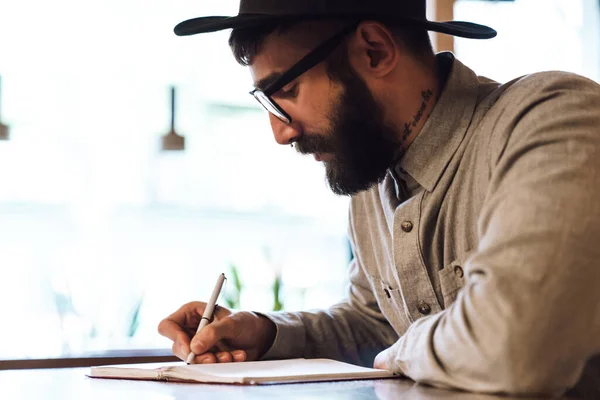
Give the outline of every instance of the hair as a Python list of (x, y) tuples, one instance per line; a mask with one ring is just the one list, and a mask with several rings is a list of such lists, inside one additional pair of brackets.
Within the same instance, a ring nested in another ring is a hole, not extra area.
[[(237, 62), (244, 66), (249, 66), (260, 51), (265, 40), (270, 34), (282, 34), (291, 30), (303, 21), (293, 20), (267, 24), (256, 27), (238, 28), (232, 30), (229, 40), (230, 47)], [(430, 38), (426, 30), (415, 26), (381, 22), (389, 28), (398, 42), (418, 60), (423, 62), (434, 53)], [(327, 67), (330, 77), (337, 80), (349, 68), (345, 46), (340, 46), (328, 60)], [(338, 25), (340, 21), (331, 21)]]

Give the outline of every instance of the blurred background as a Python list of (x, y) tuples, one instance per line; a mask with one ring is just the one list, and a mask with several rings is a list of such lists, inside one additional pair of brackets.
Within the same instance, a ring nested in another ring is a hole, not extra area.
[[(73, 357), (169, 348), (171, 344), (155, 332), (158, 322), (185, 302), (208, 298), (219, 272), (229, 275), (221, 305), (261, 311), (325, 307), (343, 298), (347, 282), (346, 271), (351, 255), (346, 235), (348, 199), (332, 195), (326, 186), (322, 166), (310, 158), (299, 157), (292, 148), (275, 145), (266, 114), (248, 94), (252, 84), (248, 71), (235, 63), (227, 45), (228, 32), (180, 38), (171, 33), (176, 22), (202, 15), (236, 15), (238, 1), (77, 0), (0, 0), (0, 119), (9, 132), (0, 145), (0, 360)], [(435, 37), (436, 48), (453, 50), (458, 58), (480, 74), (500, 81), (542, 70), (569, 70), (600, 82), (600, 0), (517, 0), (513, 1), (443, 0), (429, 2), (429, 16), (479, 22), (496, 28), (499, 37), (483, 42)], [(184, 149), (163, 151), (160, 140), (170, 129), (171, 87), (176, 87), (176, 132), (185, 137)]]

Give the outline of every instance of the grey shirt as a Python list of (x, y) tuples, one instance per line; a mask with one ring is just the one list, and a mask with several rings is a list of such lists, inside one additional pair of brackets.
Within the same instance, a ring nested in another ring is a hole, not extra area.
[(477, 75), (446, 52), (437, 58), (449, 71), (444, 90), (421, 132), (382, 183), (351, 198), (349, 233), (355, 256), (350, 266), (350, 286), (347, 300), (326, 310), (268, 314), (278, 327), (276, 341), (264, 358), (327, 357), (370, 366), (377, 353), (389, 347), (387, 363), (393, 371), (423, 383), (480, 392), (533, 393), (561, 393), (571, 387), (592, 390), (600, 388), (599, 358), (593, 355), (600, 353), (600, 85), (579, 76), (556, 71), (528, 75), (503, 85)]

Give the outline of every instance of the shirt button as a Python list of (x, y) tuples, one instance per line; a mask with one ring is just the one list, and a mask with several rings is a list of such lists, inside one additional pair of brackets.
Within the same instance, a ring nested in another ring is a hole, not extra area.
[(459, 278), (463, 278), (464, 274), (464, 273), (463, 269), (459, 266), (455, 266), (454, 268), (454, 272)]
[(408, 221), (404, 221), (403, 223), (402, 221), (401, 227), (404, 232), (411, 232), (413, 228), (413, 226), (412, 222)]
[(429, 304), (425, 302), (421, 301), (418, 306), (418, 310), (421, 314), (425, 315), (429, 315), (431, 312), (431, 308)]

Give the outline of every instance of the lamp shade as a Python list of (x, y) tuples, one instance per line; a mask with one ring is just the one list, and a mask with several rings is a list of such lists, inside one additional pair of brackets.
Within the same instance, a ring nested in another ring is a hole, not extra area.
[(166, 135), (162, 136), (162, 151), (181, 151), (185, 150), (185, 138), (177, 133), (175, 128), (176, 106), (176, 88), (172, 86), (170, 90), (171, 94), (171, 124), (170, 131)]

